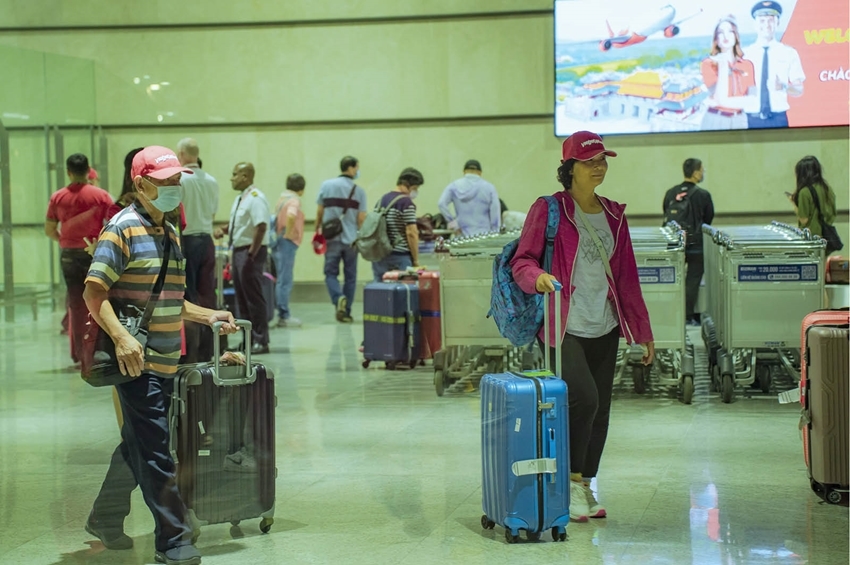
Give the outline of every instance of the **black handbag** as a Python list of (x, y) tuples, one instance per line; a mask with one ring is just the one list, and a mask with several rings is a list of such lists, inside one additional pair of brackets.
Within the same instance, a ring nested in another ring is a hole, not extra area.
[[(337, 237), (343, 232), (342, 217), (332, 219), (322, 223), (322, 234), (328, 241)], [(356, 183), (352, 188), (348, 198), (344, 200), (338, 199), (325, 199), (328, 204), (326, 207), (343, 207), (343, 215), (350, 208), (355, 207), (351, 205), (353, 196), (357, 187)]]
[(833, 251), (839, 251), (843, 248), (843, 244), (835, 227), (832, 225), (826, 223), (820, 206), (819, 198), (816, 191), (812, 186), (807, 187), (810, 191), (817, 210), (819, 222), (822, 229), (822, 238), (826, 240), (826, 255), (830, 255)]
[[(84, 381), (94, 387), (112, 386), (128, 382), (136, 378), (121, 373), (115, 351), (115, 345), (112, 339), (97, 323), (89, 312), (86, 330), (83, 339), (83, 347), (81, 363), (81, 376)], [(116, 309), (115, 313), (120, 322), (141, 345), (144, 353), (146, 348), (149, 324), (158, 298), (164, 285), (170, 257), (171, 243), (170, 234), (166, 228), (165, 237), (163, 262), (157, 279), (148, 300), (144, 311), (135, 306), (129, 305)]]

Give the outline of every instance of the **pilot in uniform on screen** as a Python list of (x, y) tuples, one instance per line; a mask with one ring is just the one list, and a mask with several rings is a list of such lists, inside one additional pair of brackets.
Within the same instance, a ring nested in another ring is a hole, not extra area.
[(788, 127), (787, 110), (789, 109), (788, 96), (797, 97), (803, 95), (803, 82), (805, 78), (799, 55), (795, 49), (776, 40), (775, 36), (782, 10), (780, 3), (770, 0), (764, 0), (757, 3), (751, 10), (758, 36), (755, 43), (745, 48), (744, 57), (753, 63), (756, 83), (755, 94), (746, 108), (748, 123), (748, 128), (779, 128)]

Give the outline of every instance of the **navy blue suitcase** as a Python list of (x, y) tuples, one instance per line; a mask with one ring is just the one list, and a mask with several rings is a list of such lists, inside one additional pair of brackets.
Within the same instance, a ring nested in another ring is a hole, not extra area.
[(385, 361), (388, 369), (394, 369), (398, 363), (408, 364), (413, 369), (418, 361), (421, 341), (419, 295), (418, 286), (396, 282), (371, 282), (364, 287), (364, 367), (368, 367), (371, 361)]
[[(484, 375), (481, 381), (482, 452), (483, 502), (482, 528), (491, 529), (497, 524), (504, 526), (507, 543), (517, 543), (521, 529), (530, 541), (537, 541), (543, 531), (551, 530), (554, 541), (564, 541), (569, 520), (569, 503), (570, 483), (568, 427), (568, 403), (566, 382), (546, 370)], [(556, 366), (560, 367), (560, 348), (556, 348)], [(544, 308), (548, 315), (548, 303)]]

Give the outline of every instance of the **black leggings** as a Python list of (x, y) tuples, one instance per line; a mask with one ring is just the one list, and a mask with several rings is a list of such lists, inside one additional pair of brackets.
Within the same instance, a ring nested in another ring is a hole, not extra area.
[[(559, 374), (567, 384), (569, 412), (570, 468), (571, 473), (581, 473), (584, 478), (596, 477), (608, 430), (613, 384), (619, 340), (619, 327), (608, 334), (597, 338), (584, 338), (566, 334), (562, 344), (562, 364)], [(550, 367), (555, 365), (555, 349), (549, 347)]]

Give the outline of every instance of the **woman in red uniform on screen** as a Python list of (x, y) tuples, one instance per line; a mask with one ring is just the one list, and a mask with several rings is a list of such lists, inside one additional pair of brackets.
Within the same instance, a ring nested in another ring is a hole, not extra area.
[(707, 103), (708, 108), (702, 122), (701, 130), (714, 130), (747, 129), (747, 117), (743, 110), (745, 101), (748, 95), (753, 95), (755, 87), (754, 67), (751, 61), (744, 59), (737, 24), (734, 16), (728, 15), (720, 19), (714, 31), (711, 54), (701, 62), (701, 72), (704, 82), (710, 93)]

